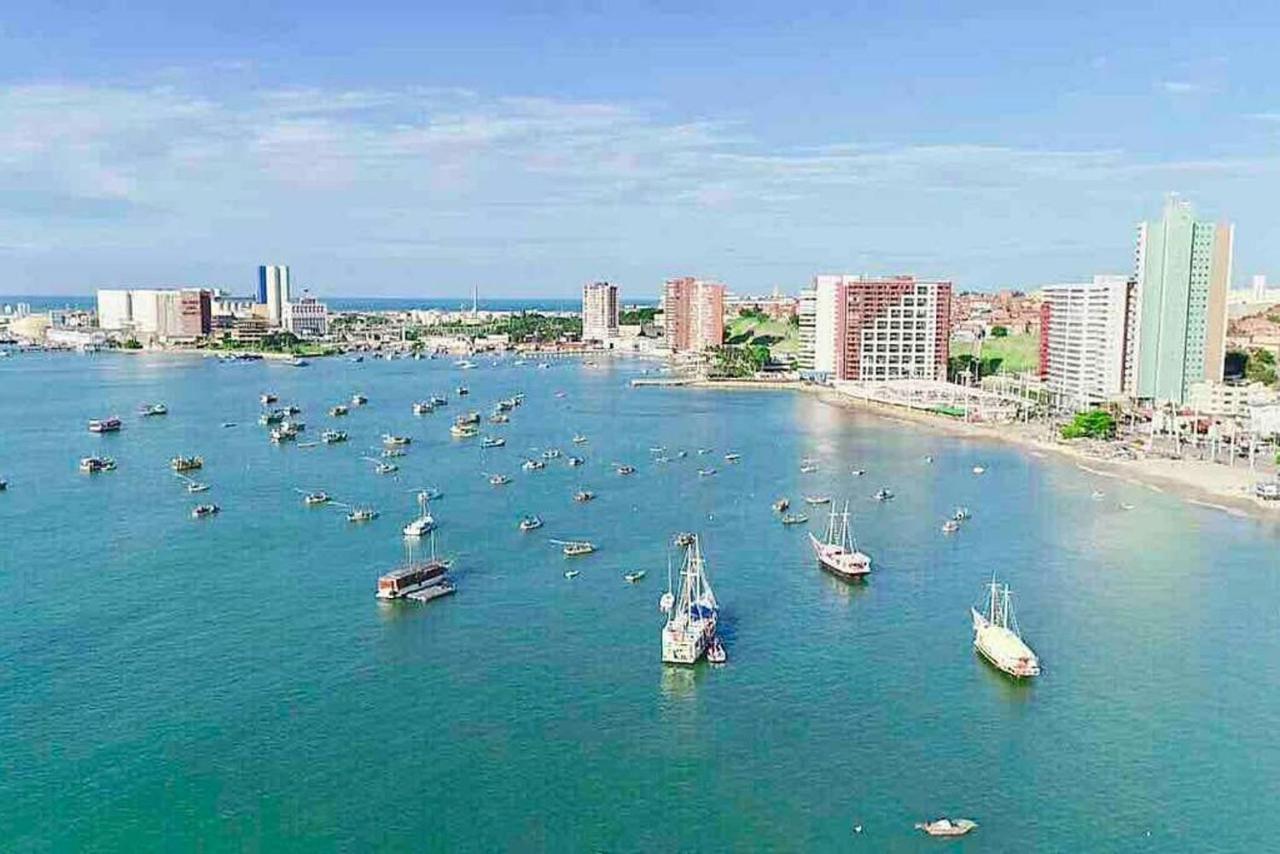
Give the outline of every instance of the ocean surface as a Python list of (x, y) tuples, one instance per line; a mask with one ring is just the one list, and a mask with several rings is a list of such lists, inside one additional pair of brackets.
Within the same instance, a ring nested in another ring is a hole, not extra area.
[[(1274, 809), (1280, 789), (1280, 535), (1275, 528), (999, 444), (959, 439), (840, 409), (803, 394), (628, 388), (647, 363), (453, 366), (449, 361), (315, 361), (307, 368), (159, 355), (24, 354), (0, 361), (0, 588), (0, 849), (7, 851), (526, 851), (940, 851), (1274, 851)], [(721, 608), (728, 665), (675, 669), (660, 664), (659, 609), (673, 533), (698, 531)], [(375, 579), (404, 557), (400, 527), (415, 514), (414, 489), (437, 486), (438, 550), (454, 558), (458, 594), (423, 605), (375, 602)], [(769, 504), (819, 493), (850, 500), (859, 543), (875, 560), (872, 578), (852, 587), (817, 570), (801, 527), (782, 528)], [(968, 611), (994, 573), (1012, 586), (1023, 634), (1044, 662), (1040, 679), (1016, 685), (974, 655)], [(352, 434), (347, 446), (273, 447), (257, 422), (260, 392), (303, 406), (307, 441), (335, 421)], [(496, 451), (448, 437), (451, 417), (526, 392)], [(521, 472), (521, 458), (569, 441), (584, 432), (586, 466)], [(956, 845), (923, 838), (912, 823), (942, 815), (975, 819), (980, 828)], [(414, 437), (397, 476), (377, 476), (369, 460), (386, 430)], [(167, 467), (174, 454), (202, 454), (210, 493), (192, 497)], [(351, 525), (338, 507), (304, 508), (299, 489), (379, 508), (377, 521)], [(569, 562), (548, 539), (591, 538), (600, 551)], [(112, 455), (119, 470), (91, 477), (76, 472), (79, 457)], [(452, 403), (432, 416), (412, 416), (411, 401), (448, 392)], [(118, 435), (89, 435), (84, 422), (117, 413), (126, 421)], [(370, 402), (340, 420), (325, 411), (358, 391)], [(974, 513), (956, 536), (939, 526), (959, 503)], [(188, 516), (197, 499), (217, 501), (221, 515), (197, 522)], [(543, 530), (521, 535), (516, 522), (531, 511), (547, 520)], [(649, 448), (689, 449), (689, 458), (658, 464)], [(171, 414), (143, 420), (137, 407), (163, 400)], [(600, 496), (584, 506), (570, 500), (580, 486)], [(490, 472), (511, 474), (511, 486), (490, 487)], [(636, 464), (635, 476), (616, 476), (613, 462)], [(643, 567), (648, 578), (631, 586), (622, 574)], [(870, 499), (882, 485), (897, 492), (893, 502)], [(800, 474), (802, 457), (818, 460), (819, 472)]]

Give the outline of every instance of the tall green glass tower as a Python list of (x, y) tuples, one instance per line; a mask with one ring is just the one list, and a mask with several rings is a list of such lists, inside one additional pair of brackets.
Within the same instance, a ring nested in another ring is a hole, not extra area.
[(1138, 398), (1182, 403), (1192, 382), (1223, 380), (1226, 328), (1226, 298), (1231, 277), (1234, 225), (1197, 221), (1191, 204), (1171, 196), (1166, 203), (1162, 220), (1139, 225), (1136, 259), (1137, 309), (1131, 335), (1132, 359), (1125, 359), (1133, 374), (1127, 388)]

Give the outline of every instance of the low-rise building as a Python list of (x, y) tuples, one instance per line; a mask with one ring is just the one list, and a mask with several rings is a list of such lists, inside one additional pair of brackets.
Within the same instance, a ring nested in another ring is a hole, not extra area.
[(301, 299), (286, 303), (283, 315), (284, 329), (300, 337), (317, 338), (327, 336), (328, 326), (328, 312), (327, 305), (304, 293)]

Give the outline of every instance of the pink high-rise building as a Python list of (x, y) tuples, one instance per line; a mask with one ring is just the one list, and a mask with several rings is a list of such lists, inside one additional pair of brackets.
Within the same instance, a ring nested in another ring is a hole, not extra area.
[(723, 342), (724, 327), (723, 323), (725, 286), (721, 284), (688, 277), (670, 279), (665, 282), (662, 302), (668, 348), (673, 352), (699, 352), (710, 347), (720, 346)]

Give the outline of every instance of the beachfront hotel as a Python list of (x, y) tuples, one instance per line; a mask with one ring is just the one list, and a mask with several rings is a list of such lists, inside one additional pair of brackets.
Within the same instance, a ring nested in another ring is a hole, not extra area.
[(673, 353), (700, 352), (708, 348), (720, 346), (723, 342), (724, 328), (724, 302), (725, 288), (723, 284), (688, 277), (667, 280), (664, 286), (662, 302), (668, 348)]
[(582, 301), (582, 340), (606, 344), (619, 336), (619, 294), (617, 285), (602, 281), (589, 283), (583, 286)]
[(799, 310), (801, 352), (799, 358), (801, 370), (820, 378), (842, 380), (945, 379), (948, 358), (952, 284), (948, 281), (920, 280), (912, 276), (871, 277), (840, 275), (816, 275), (811, 287), (802, 292)]
[(1127, 360), (1133, 367), (1126, 377), (1125, 393), (1141, 399), (1183, 402), (1192, 384), (1202, 381), (1221, 382), (1223, 378), (1227, 319), (1226, 302), (1231, 277), (1234, 228), (1232, 224), (1197, 221), (1191, 204), (1171, 195), (1160, 221), (1139, 224), (1135, 257), (1137, 304)]
[(1123, 393), (1126, 346), (1130, 313), (1136, 285), (1129, 277), (1121, 275), (1097, 275), (1091, 282), (1055, 284), (1043, 287), (1039, 372), (1047, 388), (1066, 404), (1084, 406), (1109, 400)]

